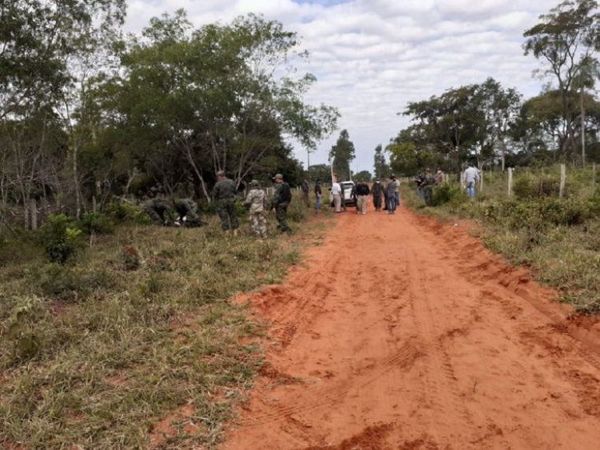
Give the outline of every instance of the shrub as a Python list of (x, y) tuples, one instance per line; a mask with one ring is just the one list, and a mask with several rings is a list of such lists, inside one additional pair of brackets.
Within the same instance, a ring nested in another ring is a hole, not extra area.
[(9, 346), (12, 351), (9, 362), (13, 364), (19, 363), (30, 360), (38, 356), (41, 351), (44, 344), (47, 340), (44, 332), (44, 328), (37, 326), (38, 323), (47, 320), (47, 312), (42, 301), (38, 298), (34, 297), (17, 298), (7, 324), (7, 332), (4, 337), (10, 344)]
[(460, 187), (456, 185), (446, 183), (439, 186), (433, 187), (431, 206), (440, 206), (446, 204), (458, 205), (462, 203), (467, 199), (466, 195)]
[(295, 222), (302, 222), (305, 218), (306, 209), (300, 198), (297, 198), (292, 200), (288, 209), (288, 214), (287, 216), (290, 221)]
[(529, 174), (518, 176), (516, 179), (513, 186), (513, 191), (516, 198), (524, 200), (545, 197), (556, 196), (559, 194), (560, 186), (560, 180), (558, 177), (551, 175), (543, 175), (537, 176)]
[(93, 233), (100, 234), (111, 234), (114, 230), (114, 224), (110, 217), (104, 214), (97, 212), (92, 212), (88, 213), (85, 213), (79, 223), (80, 228), (87, 234), (89, 235)]
[(540, 216), (544, 221), (554, 225), (563, 225), (570, 226), (582, 224), (588, 216), (589, 212), (586, 208), (584, 203), (574, 200), (546, 199), (543, 201), (539, 202), (534, 205), (538, 211)]
[(106, 209), (107, 214), (120, 223), (134, 223), (142, 225), (148, 225), (152, 223), (150, 217), (137, 205), (131, 203), (114, 201)]
[(96, 289), (110, 288), (115, 284), (113, 279), (108, 272), (101, 270), (96, 270), (87, 272), (55, 264), (49, 264), (40, 271), (34, 274), (41, 293), (45, 296), (60, 300), (74, 301), (87, 296)]
[(81, 231), (70, 218), (63, 214), (56, 214), (48, 216), (48, 221), (40, 230), (40, 240), (45, 249), (48, 259), (52, 262), (63, 264), (76, 255), (77, 251), (83, 246), (80, 237)]

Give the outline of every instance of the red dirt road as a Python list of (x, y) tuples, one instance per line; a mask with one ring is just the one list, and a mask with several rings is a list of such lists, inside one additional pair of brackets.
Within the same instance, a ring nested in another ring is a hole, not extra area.
[(364, 217), (349, 213), (337, 218), (337, 227), (329, 233), (324, 244), (309, 251), (306, 262), (292, 271), (283, 285), (270, 287), (248, 298), (260, 315), (272, 323), (266, 367), (237, 423), (232, 426), (223, 449), (449, 449), (487, 448), (538, 449), (600, 449), (600, 323), (567, 320), (567, 309), (551, 301), (553, 293), (532, 282), (525, 271), (510, 268), (459, 227), (440, 225), (402, 209), (394, 216), (371, 212)]

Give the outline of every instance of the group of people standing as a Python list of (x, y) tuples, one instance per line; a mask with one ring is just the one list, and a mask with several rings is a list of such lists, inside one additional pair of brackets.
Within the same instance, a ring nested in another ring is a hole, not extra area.
[[(266, 213), (274, 208), (278, 224), (278, 231), (290, 233), (291, 229), (287, 222), (287, 210), (292, 199), (290, 186), (284, 180), (283, 175), (278, 174), (273, 177), (274, 186), (273, 196), (269, 199), (257, 180), (252, 180), (249, 184), (249, 189), (243, 204), (248, 210), (252, 231), (260, 238), (265, 238), (267, 234), (267, 222)], [(221, 227), (225, 233), (232, 233), (235, 237), (238, 233), (239, 221), (236, 207), (237, 187), (234, 181), (226, 177), (225, 172), (221, 171), (217, 173), (217, 182), (213, 189), (212, 195), (221, 223)]]
[[(371, 186), (366, 182), (360, 181), (350, 187), (351, 191), (349, 197), (356, 206), (356, 210), (357, 214), (366, 214), (370, 195), (373, 201), (373, 205), (376, 211), (386, 210), (390, 214), (395, 214), (397, 208), (400, 204), (400, 181), (393, 175), (388, 178), (385, 184), (380, 181), (382, 180), (376, 179)], [(337, 214), (346, 210), (346, 196), (344, 191), (346, 188), (343, 183), (336, 182), (332, 183), (331, 192), (331, 205)], [(321, 206), (322, 193), (319, 181), (315, 186), (315, 193), (317, 200), (317, 211)]]

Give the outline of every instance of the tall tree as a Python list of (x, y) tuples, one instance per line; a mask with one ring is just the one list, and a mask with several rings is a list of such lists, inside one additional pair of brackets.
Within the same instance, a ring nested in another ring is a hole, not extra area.
[(364, 171), (357, 172), (353, 177), (354, 181), (359, 182), (370, 182), (372, 179), (372, 173), (367, 170), (362, 170)]
[(332, 164), (334, 174), (338, 180), (350, 180), (352, 175), (351, 170), (351, 163), (355, 158), (355, 148), (353, 143), (350, 139), (348, 131), (344, 129), (341, 132), (335, 145), (331, 149), (329, 154)]
[(546, 74), (551, 76), (557, 83), (557, 90), (560, 95), (562, 122), (557, 130), (559, 141), (559, 150), (563, 158), (575, 151), (575, 133), (577, 114), (574, 114), (569, 104), (571, 93), (579, 73), (585, 68), (585, 61), (600, 49), (600, 15), (597, 0), (567, 0), (558, 5), (547, 14), (540, 16), (540, 22), (523, 34), (526, 39), (524, 46), (525, 54), (530, 53), (544, 62)]
[(586, 91), (594, 88), (596, 80), (600, 77), (600, 64), (596, 58), (589, 56), (582, 59), (578, 73), (573, 82), (574, 89), (579, 91), (580, 105), (580, 121), (581, 155), (582, 162), (585, 166), (586, 160)]
[(265, 167), (264, 161), (273, 155), (288, 156), (285, 138), (290, 137), (310, 148), (335, 128), (338, 115), (336, 109), (322, 105), (318, 107), (305, 104), (303, 97), (315, 78), (309, 74), (296, 79), (277, 75), (288, 70), (288, 55), (297, 45), (296, 34), (285, 31), (279, 23), (253, 15), (239, 18), (227, 25), (213, 24), (194, 30), (182, 10), (173, 15), (153, 19), (141, 38), (131, 40), (123, 59), (124, 73), (106, 85), (107, 100), (112, 109), (113, 126), (127, 131), (127, 141), (122, 144), (124, 151), (134, 154), (140, 172), (147, 173), (171, 193), (191, 175), (201, 188), (201, 192), (209, 201), (208, 188), (216, 171), (225, 170), (233, 175), (238, 184)]
[[(57, 125), (57, 120), (72, 102), (66, 101), (74, 81), (80, 74), (80, 67), (73, 65), (73, 61), (94, 53), (100, 48), (97, 37), (106, 36), (121, 25), (124, 16), (125, 0), (75, 0), (62, 2), (42, 0), (22, 0), (12, 2), (4, 2), (0, 10), (0, 119), (5, 133), (4, 138), (9, 140), (6, 170), (13, 175), (12, 183), (18, 185), (18, 197), (23, 206), (27, 204), (34, 190), (41, 186), (47, 186), (52, 182), (55, 191), (77, 183), (59, 183), (57, 174), (64, 171), (65, 167), (52, 167), (48, 165), (53, 160), (50, 146), (56, 144), (49, 138)], [(55, 198), (68, 198), (64, 191), (61, 196), (55, 194)], [(27, 226), (27, 208), (24, 208)]]
[(374, 173), (376, 179), (381, 179), (385, 178), (390, 175), (390, 168), (386, 161), (385, 155), (383, 151), (382, 145), (378, 145), (375, 149), (374, 154)]
[(500, 156), (501, 167), (504, 172), (506, 156), (508, 149), (507, 141), (509, 136), (509, 131), (519, 114), (521, 103), (521, 96), (515, 89), (505, 88), (493, 78), (489, 78), (483, 83), (476, 86), (475, 95), (473, 99), (476, 113), (474, 117), (477, 147), (476, 153), (481, 165), (485, 162), (493, 163), (499, 153)]

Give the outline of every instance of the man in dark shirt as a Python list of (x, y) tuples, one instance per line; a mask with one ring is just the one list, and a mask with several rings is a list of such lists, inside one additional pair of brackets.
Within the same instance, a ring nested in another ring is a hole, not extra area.
[(288, 184), (283, 179), (283, 175), (277, 174), (273, 179), (275, 184), (274, 197), (273, 195), (272, 206), (276, 212), (276, 216), (278, 223), (278, 229), (282, 232), (290, 233), (292, 231), (287, 222), (287, 209), (292, 197), (291, 190)]
[(226, 177), (224, 171), (219, 171), (217, 174), (217, 182), (213, 189), (212, 195), (216, 204), (217, 212), (220, 218), (222, 229), (227, 233), (231, 230), (235, 236), (237, 235), (239, 226), (239, 221), (237, 217), (235, 206), (235, 202), (237, 191), (234, 181)]
[(366, 182), (362, 181), (357, 184), (355, 188), (357, 205), (357, 213), (365, 215), (367, 212), (367, 207), (368, 199), (370, 192), (369, 186)]
[(382, 206), (383, 187), (380, 181), (381, 180), (375, 180), (371, 190), (373, 198), (373, 203), (376, 211), (380, 211)]

